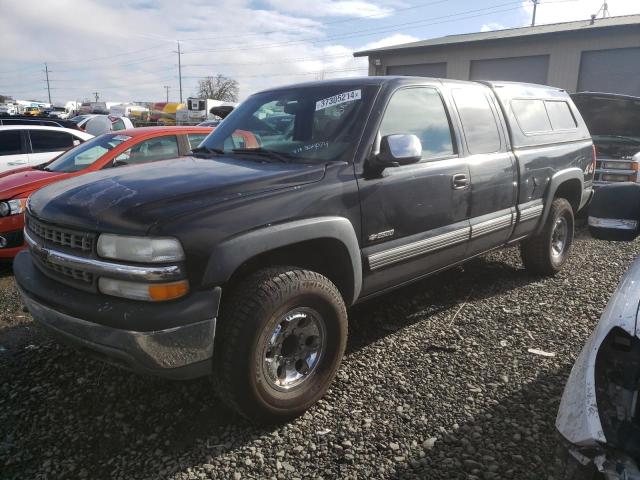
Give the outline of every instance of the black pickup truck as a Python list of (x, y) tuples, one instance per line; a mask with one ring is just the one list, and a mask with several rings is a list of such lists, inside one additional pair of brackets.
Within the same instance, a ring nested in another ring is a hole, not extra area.
[(520, 242), (524, 266), (536, 275), (552, 275), (564, 266), (572, 243), (575, 213), (590, 201), (595, 157), (592, 140), (578, 111), (565, 91), (543, 86), (502, 82), (482, 83), (407, 77), (371, 77), (302, 84), (265, 91), (250, 96), (206, 138), (190, 157), (94, 173), (48, 186), (32, 195), (27, 206), (25, 238), (30, 248), (16, 257), (13, 270), (24, 302), (34, 318), (62, 338), (131, 370), (182, 379), (211, 375), (222, 397), (245, 416), (262, 421), (287, 419), (302, 413), (325, 393), (339, 366), (347, 338), (347, 307), (379, 295), (502, 246)]

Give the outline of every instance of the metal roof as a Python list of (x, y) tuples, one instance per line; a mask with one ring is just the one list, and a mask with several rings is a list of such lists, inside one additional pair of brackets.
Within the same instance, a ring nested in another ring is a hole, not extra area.
[(452, 35), (414, 42), (369, 50), (355, 52), (354, 57), (366, 56), (376, 53), (387, 53), (407, 49), (436, 47), (504, 39), (574, 32), (580, 32), (604, 28), (631, 26), (640, 26), (640, 15), (628, 15), (596, 19), (593, 23), (591, 19), (576, 21), (508, 29), (494, 31)]

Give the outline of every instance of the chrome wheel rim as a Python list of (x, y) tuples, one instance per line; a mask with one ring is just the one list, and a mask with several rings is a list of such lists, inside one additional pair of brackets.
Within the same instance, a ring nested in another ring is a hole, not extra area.
[(279, 319), (270, 335), (266, 338), (262, 350), (262, 365), (264, 376), (271, 387), (280, 391), (287, 391), (304, 383), (315, 371), (324, 353), (326, 346), (326, 336), (323, 318), (316, 310), (305, 307), (299, 307), (288, 312)]
[(552, 232), (551, 243), (551, 252), (552, 256), (556, 257), (560, 257), (564, 252), (566, 246), (568, 235), (568, 224), (566, 218), (560, 216), (556, 221)]

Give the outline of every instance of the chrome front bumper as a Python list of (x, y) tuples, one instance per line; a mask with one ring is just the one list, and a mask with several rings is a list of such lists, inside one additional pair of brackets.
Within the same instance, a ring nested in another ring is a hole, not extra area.
[(112, 328), (67, 315), (42, 304), (18, 287), (23, 301), (33, 318), (62, 340), (97, 354), (105, 361), (139, 373), (148, 374), (177, 379), (190, 379), (211, 374), (213, 349), (216, 324), (216, 318), (163, 330), (148, 332), (141, 332)]

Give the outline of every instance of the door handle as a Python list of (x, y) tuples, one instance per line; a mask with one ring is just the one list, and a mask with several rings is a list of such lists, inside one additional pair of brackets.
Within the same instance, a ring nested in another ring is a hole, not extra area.
[(464, 174), (456, 174), (452, 176), (452, 188), (455, 189), (464, 189), (468, 187), (470, 182), (469, 181), (468, 177)]

